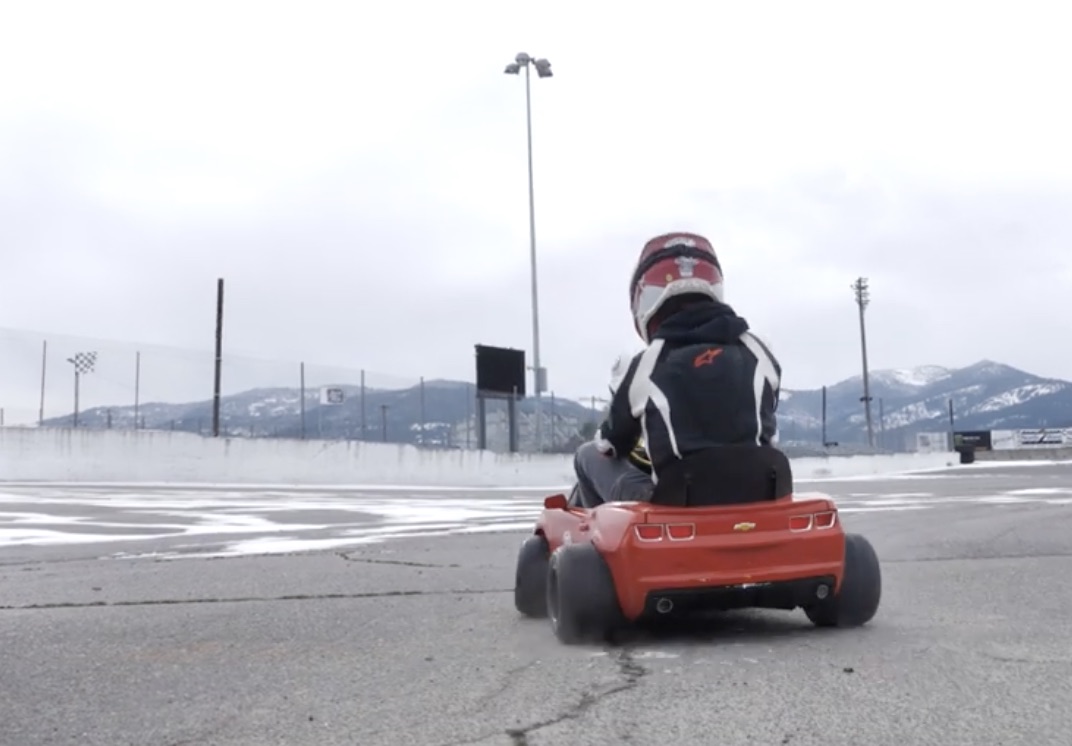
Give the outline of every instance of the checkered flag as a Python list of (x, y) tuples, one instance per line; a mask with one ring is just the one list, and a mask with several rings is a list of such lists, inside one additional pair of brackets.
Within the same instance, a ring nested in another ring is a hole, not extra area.
[(343, 388), (331, 387), (322, 387), (320, 391), (320, 403), (323, 405), (341, 405), (345, 399), (345, 394)]
[(97, 356), (97, 352), (81, 352), (76, 354), (69, 360), (74, 366), (77, 373), (82, 374), (93, 372)]

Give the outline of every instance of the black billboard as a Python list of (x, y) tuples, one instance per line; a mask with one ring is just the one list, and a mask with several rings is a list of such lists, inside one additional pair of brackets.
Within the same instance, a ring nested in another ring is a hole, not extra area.
[(526, 394), (526, 375), (525, 354), (523, 350), (519, 350), (481, 345), (476, 345), (476, 386), (478, 393), (491, 396), (516, 396), (522, 399)]
[(954, 440), (954, 449), (963, 448), (971, 448), (975, 450), (988, 451), (992, 450), (991, 431), (955, 431), (953, 436)]

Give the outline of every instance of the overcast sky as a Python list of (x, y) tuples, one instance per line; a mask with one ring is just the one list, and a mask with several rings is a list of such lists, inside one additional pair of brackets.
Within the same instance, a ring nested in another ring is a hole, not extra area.
[[(0, 328), (34, 331), (0, 334), (0, 396), (35, 411), (41, 338), (52, 339), (51, 379), (69, 399), (68, 353), (93, 346), (121, 367), (106, 374), (129, 388), (135, 348), (187, 386), (158, 386), (142, 398), (209, 397), (216, 277), (227, 278), (225, 352), (283, 361), (252, 383), (296, 383), (295, 361), (338, 368), (374, 370), (381, 381), (473, 376), (474, 343), (531, 348), (524, 83), (502, 71), (519, 50), (552, 60), (555, 78), (533, 81), (536, 206), (543, 361), (556, 394), (575, 398), (602, 392), (615, 354), (638, 346), (629, 315), (627, 281), (641, 244), (657, 232), (691, 229), (711, 237), (725, 266), (728, 300), (781, 357), (787, 388), (817, 387), (859, 373), (861, 343), (850, 284), (859, 275), (870, 278), (869, 345), (871, 367), (960, 366), (988, 357), (1048, 376), (1072, 378), (1071, 140), (1069, 12), (1057, 4), (672, 2), (631, 6), (606, 2), (190, 2), (36, 2), (5, 3), (0, 31)], [(177, 372), (150, 344), (200, 350), (196, 375)], [(228, 390), (252, 381), (235, 365), (224, 370)], [(82, 335), (126, 344), (64, 341), (60, 335)]]

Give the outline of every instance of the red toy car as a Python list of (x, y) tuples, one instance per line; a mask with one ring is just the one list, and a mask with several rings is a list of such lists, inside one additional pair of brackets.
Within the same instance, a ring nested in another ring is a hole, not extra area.
[(674, 474), (660, 479), (649, 502), (586, 503), (585, 491), (575, 486), (569, 499), (563, 494), (547, 497), (533, 534), (522, 543), (517, 562), (514, 606), (527, 617), (549, 617), (556, 636), (565, 644), (603, 639), (615, 628), (650, 617), (695, 611), (749, 608), (802, 609), (817, 626), (858, 626), (873, 619), (881, 597), (881, 572), (875, 550), (863, 536), (845, 533), (832, 498), (794, 499), (789, 461), (777, 448), (735, 445), (689, 460)]

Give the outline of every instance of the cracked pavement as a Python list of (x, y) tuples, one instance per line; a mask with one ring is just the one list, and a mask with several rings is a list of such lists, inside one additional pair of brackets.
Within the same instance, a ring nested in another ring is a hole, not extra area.
[[(846, 513), (844, 524), (871, 537), (884, 563), (884, 603), (872, 625), (858, 630), (817, 630), (798, 612), (739, 612), (634, 632), (610, 646), (561, 646), (545, 622), (521, 619), (513, 609), (511, 590), (519, 532), (406, 539), (324, 552), (210, 559), (100, 559), (118, 551), (109, 545), (0, 548), (0, 744), (7, 746), (67, 745), (90, 746), (336, 746), (546, 746), (552, 744), (771, 744), (784, 746), (918, 744), (1067, 744), (1072, 727), (1072, 505), (1058, 501), (1021, 504), (943, 502), (928, 510)], [(965, 470), (956, 477), (832, 482), (818, 486), (837, 496), (858, 493), (964, 495), (1072, 485), (1072, 465)]]

